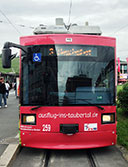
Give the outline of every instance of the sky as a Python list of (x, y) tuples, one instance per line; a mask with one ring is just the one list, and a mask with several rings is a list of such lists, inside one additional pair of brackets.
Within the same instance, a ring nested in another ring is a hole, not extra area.
[[(117, 53), (117, 57), (120, 57), (121, 60), (125, 60), (128, 56), (128, 46), (127, 48), (128, 42), (128, 0), (70, 0), (0, 0), (0, 54), (4, 43), (8, 41), (20, 44), (19, 41), (20, 36), (33, 35), (33, 31), (35, 27), (39, 26), (39, 24), (50, 25), (55, 25), (55, 18), (63, 18), (65, 23), (65, 24), (69, 24), (69, 19), (71, 24), (76, 23), (79, 25), (84, 25), (88, 21), (90, 26), (99, 26), (102, 32), (102, 36), (108, 36), (116, 38)], [(69, 12), (70, 14), (70, 20), (69, 17)]]

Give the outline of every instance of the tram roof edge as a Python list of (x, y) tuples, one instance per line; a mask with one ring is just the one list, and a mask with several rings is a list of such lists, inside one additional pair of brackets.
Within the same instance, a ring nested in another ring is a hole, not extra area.
[(43, 25), (42, 24), (40, 25), (36, 28), (35, 29), (33, 32), (35, 35), (42, 34), (78, 34), (93, 35), (101, 35), (102, 33), (99, 26), (91, 26), (87, 25), (83, 26), (78, 26), (77, 24), (73, 24), (69, 26), (63, 25), (53, 25), (49, 26)]

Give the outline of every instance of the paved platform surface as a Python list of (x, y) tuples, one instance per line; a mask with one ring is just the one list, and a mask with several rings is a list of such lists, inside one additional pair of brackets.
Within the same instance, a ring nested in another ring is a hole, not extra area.
[[(5, 158), (5, 153), (7, 153), (8, 148), (12, 145), (11, 149), (14, 149), (10, 151), (13, 152), (18, 144), (19, 144), (18, 134), (18, 130), (19, 112), (19, 99), (16, 98), (14, 90), (11, 90), (9, 96), (8, 100), (7, 98), (7, 103), (8, 107), (6, 108), (5, 109), (3, 105), (1, 109), (0, 108), (0, 166), (4, 167), (4, 164), (1, 164), (3, 162), (3, 158)], [(8, 154), (7, 156), (9, 156)], [(7, 160), (6, 161), (7, 163)]]

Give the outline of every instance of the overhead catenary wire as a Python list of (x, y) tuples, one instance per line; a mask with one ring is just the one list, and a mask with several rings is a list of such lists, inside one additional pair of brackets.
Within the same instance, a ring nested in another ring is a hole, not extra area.
[(71, 12), (72, 8), (72, 0), (70, 2), (69, 13), (68, 24), (70, 25)]
[(20, 31), (18, 30), (10, 20), (3, 12), (0, 8), (0, 13), (4, 16), (9, 23), (15, 30), (17, 33), (21, 35)]
[(118, 33), (119, 32), (127, 27), (128, 27), (128, 24), (127, 24), (123, 26), (122, 26), (117, 30), (113, 33)]
[[(34, 29), (36, 28), (33, 26), (27, 26), (23, 24), (12, 24), (23, 28), (27, 28)], [(11, 24), (2, 20), (0, 20), (1, 25), (2, 23), (5, 24)]]

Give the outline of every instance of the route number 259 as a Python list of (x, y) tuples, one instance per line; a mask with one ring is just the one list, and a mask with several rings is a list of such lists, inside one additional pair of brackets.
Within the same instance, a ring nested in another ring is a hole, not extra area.
[(43, 128), (42, 131), (49, 132), (47, 131), (51, 131), (51, 125), (49, 124), (43, 124), (42, 127)]

